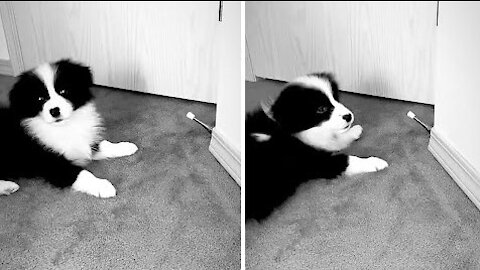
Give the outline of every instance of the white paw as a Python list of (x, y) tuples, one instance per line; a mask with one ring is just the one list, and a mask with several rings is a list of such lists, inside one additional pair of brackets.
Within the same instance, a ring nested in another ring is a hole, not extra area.
[(128, 156), (134, 154), (138, 149), (138, 148), (135, 144), (128, 142), (122, 142), (114, 144), (115, 146), (112, 152), (112, 155), (116, 157)]
[(81, 171), (76, 180), (72, 186), (73, 190), (82, 192), (91, 195), (102, 198), (108, 198), (116, 196), (116, 190), (114, 186), (107, 180), (98, 178), (89, 172), (85, 170)]
[(250, 135), (258, 142), (264, 142), (270, 140), (271, 136), (272, 135), (269, 135), (261, 133), (251, 133)]
[(13, 182), (9, 181), (0, 180), (0, 195), (8, 195), (12, 193), (13, 193), (19, 189), (19, 185)]
[(92, 158), (92, 159), (97, 160), (127, 156), (134, 154), (138, 149), (138, 148), (135, 144), (128, 142), (112, 143), (108, 141), (105, 140), (99, 143), (99, 151), (94, 154)]
[(351, 127), (350, 131), (352, 135), (352, 136), (355, 140), (359, 139), (363, 131), (363, 128), (359, 125), (354, 125), (356, 126)]
[(132, 155), (133, 154), (138, 150), (138, 148), (135, 144), (128, 142), (126, 142), (112, 143), (108, 141), (102, 141), (99, 146), (99, 152), (96, 157), (93, 158), (95, 159), (110, 158), (114, 158)]
[(368, 169), (368, 172), (373, 172), (382, 170), (388, 167), (388, 163), (385, 161), (379, 158), (375, 157), (368, 157), (370, 158), (366, 159), (368, 166), (365, 168)]
[(116, 195), (116, 190), (114, 186), (108, 180), (104, 179), (97, 178), (94, 189), (91, 195), (102, 198), (106, 198), (115, 197)]
[(349, 163), (347, 168), (346, 169), (345, 174), (349, 176), (352, 175), (357, 175), (355, 174), (374, 172), (382, 170), (388, 167), (388, 163), (385, 161), (379, 158), (375, 157), (364, 158), (360, 158), (355, 156), (349, 156), (349, 160), (348, 161)]

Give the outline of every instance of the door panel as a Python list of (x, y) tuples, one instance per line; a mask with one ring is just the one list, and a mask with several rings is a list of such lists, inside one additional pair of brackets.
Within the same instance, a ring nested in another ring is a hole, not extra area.
[(96, 84), (200, 101), (215, 102), (218, 76), (218, 61), (215, 48), (218, 24), (218, 2), (176, 2), (51, 2), (12, 2), (15, 14), (24, 64), (26, 68), (31, 68), (42, 62), (56, 60), (63, 57), (70, 57), (86, 63), (92, 67)]
[(246, 32), (252, 65), (256, 76), (273, 79), (289, 81), (297, 76), (316, 71), (331, 71), (335, 72), (343, 90), (353, 92), (397, 99), (433, 104), (433, 91), (432, 76), (436, 21), (436, 2), (260, 2), (246, 2)]

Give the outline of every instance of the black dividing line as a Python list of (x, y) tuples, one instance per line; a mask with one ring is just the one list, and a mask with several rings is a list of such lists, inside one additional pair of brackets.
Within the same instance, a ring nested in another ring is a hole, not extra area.
[(436, 12), (437, 10), (436, 19), (436, 25), (438, 28), (439, 20), (439, 1), (437, 1), (437, 8)]
[(222, 22), (223, 12), (223, 1), (219, 1), (219, 21)]

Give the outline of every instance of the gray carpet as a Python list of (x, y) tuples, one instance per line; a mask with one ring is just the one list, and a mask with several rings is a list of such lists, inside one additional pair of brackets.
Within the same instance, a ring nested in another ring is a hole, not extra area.
[[(299, 188), (296, 194), (264, 223), (251, 222), (246, 224), (246, 269), (480, 269), (480, 212), (438, 163), (427, 149), (429, 134), (418, 124), (405, 116), (407, 111), (411, 110), (426, 123), (433, 124), (433, 106), (405, 102), (353, 94), (343, 93), (342, 102), (355, 113), (355, 123), (364, 126), (362, 138), (345, 152), (361, 156), (378, 156), (388, 161), (391, 166), (384, 171), (347, 178), (341, 177), (333, 181), (312, 180)], [(256, 83), (246, 83), (246, 106), (248, 111), (256, 106), (259, 100), (268, 96), (275, 96), (283, 83), (263, 80)]]
[[(191, 111), (207, 123), (214, 124), (215, 106), (207, 104), (100, 87), (95, 87), (94, 92), (97, 97), (97, 105), (106, 120), (107, 138), (112, 141), (132, 141), (140, 148), (135, 155), (117, 159), (95, 162), (87, 167), (97, 176), (110, 180), (117, 190), (117, 197), (110, 199), (100, 199), (83, 194), (54, 188), (40, 181), (19, 180), (20, 190), (9, 196), (0, 196), (0, 269), (194, 269), (239, 269), (241, 252), (240, 241), (240, 189), (210, 153), (208, 149), (210, 136), (203, 128), (185, 117), (186, 112)], [(7, 91), (13, 83), (13, 78), (0, 76), (0, 100), (5, 101)]]

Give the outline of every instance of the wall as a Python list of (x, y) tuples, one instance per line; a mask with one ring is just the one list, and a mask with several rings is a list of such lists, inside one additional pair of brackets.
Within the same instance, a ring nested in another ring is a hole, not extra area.
[(480, 2), (461, 3), (455, 2), (440, 2), (439, 17), (439, 25), (437, 35), (437, 39), (435, 93), (435, 132), (440, 137), (460, 154), (476, 171), (480, 173), (480, 127), (479, 123), (480, 109), (480, 28), (476, 26), (480, 25)]
[[(237, 182), (240, 183), (240, 164), (241, 142), (241, 126), (242, 122), (241, 105), (242, 81), (241, 77), (242, 71), (242, 62), (241, 45), (243, 41), (241, 33), (241, 6), (240, 2), (224, 2), (223, 20), (219, 28), (220, 33), (216, 42), (219, 54), (219, 67), (220, 73), (218, 77), (216, 124), (210, 148), (212, 152)], [(221, 149), (215, 150), (215, 145), (220, 141)]]
[(106, 1), (10, 1), (8, 6), (12, 8), (11, 12), (14, 16), (15, 27), (18, 31), (18, 39), (21, 50), (21, 56), (25, 69), (32, 68), (43, 62), (57, 60), (64, 57), (69, 57), (87, 64), (92, 68), (96, 84), (113, 87), (193, 100), (215, 103), (219, 55), (215, 49), (218, 30), (221, 24), (218, 20), (219, 2), (144, 2), (122, 1), (118, 2)]
[(241, 27), (240, 10), (240, 2), (230, 3), (224, 2), (224, 15), (220, 37), (220, 68), (221, 72), (218, 82), (218, 93), (216, 127), (236, 149), (240, 152), (241, 146), (241, 106), (240, 102), (241, 98), (241, 41), (240, 29)]
[(434, 99), (432, 64), (436, 26), (436, 11), (437, 3), (432, 1), (404, 2), (360, 1), (334, 1), (316, 2), (305, 1), (287, 2), (275, 1), (267, 2), (247, 1), (245, 5), (246, 9), (246, 37), (255, 76), (285, 81), (289, 81), (307, 73), (323, 71), (333, 71), (340, 83), (342, 90), (351, 92), (424, 103), (433, 104)]
[(4, 30), (3, 27), (3, 23), (1, 19), (0, 20), (0, 60), (9, 60), (8, 48), (7, 47)]

